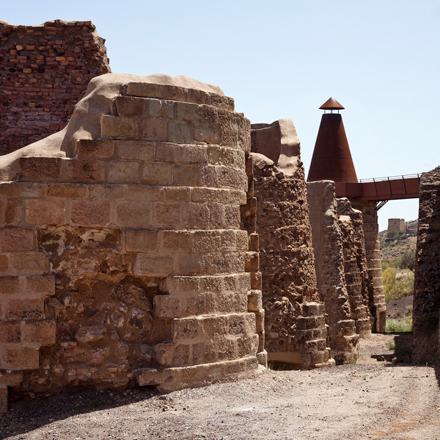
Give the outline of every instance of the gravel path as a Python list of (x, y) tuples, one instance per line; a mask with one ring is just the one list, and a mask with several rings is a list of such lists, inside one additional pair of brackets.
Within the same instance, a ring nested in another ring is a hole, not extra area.
[[(90, 391), (41, 399), (27, 400), (13, 403), (11, 412), (0, 417), (0, 438), (17, 439), (192, 439), (234, 440), (239, 439), (407, 439), (440, 440), (440, 365), (432, 366), (391, 363), (394, 353), (388, 347), (394, 342), (400, 349), (410, 342), (410, 337), (378, 334), (369, 339), (362, 340), (362, 356), (358, 364), (311, 371), (282, 371), (264, 370), (255, 379), (214, 384), (203, 388), (183, 390), (162, 395), (151, 389), (140, 388), (124, 393)], [(384, 356), (385, 362), (377, 362), (377, 356)]]

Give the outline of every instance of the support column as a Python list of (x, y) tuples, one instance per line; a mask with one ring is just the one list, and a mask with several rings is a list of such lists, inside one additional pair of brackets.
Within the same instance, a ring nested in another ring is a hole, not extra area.
[(386, 307), (383, 283), (381, 265), (380, 244), (378, 232), (378, 218), (376, 205), (376, 201), (363, 201), (351, 200), (353, 208), (360, 210), (363, 214), (363, 225), (365, 240), (365, 244), (368, 272), (369, 277), (372, 281), (372, 291), (369, 292), (369, 302), (370, 310), (375, 320), (374, 322), (373, 331), (378, 332), (386, 332)]

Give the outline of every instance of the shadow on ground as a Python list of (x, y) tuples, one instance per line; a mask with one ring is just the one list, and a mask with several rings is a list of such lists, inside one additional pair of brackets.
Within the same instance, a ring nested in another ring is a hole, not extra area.
[(27, 433), (56, 421), (62, 420), (75, 415), (100, 411), (130, 404), (150, 399), (160, 393), (152, 387), (143, 387), (141, 388), (135, 388), (125, 391), (107, 391), (86, 390), (73, 393), (65, 393), (51, 397), (31, 399), (27, 398), (10, 403), (8, 413), (0, 415), (0, 439), (5, 439), (9, 437)]

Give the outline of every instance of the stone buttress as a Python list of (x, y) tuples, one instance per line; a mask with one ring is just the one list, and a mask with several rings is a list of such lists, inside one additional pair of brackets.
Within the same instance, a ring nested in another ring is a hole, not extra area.
[(74, 390), (88, 387), (121, 389), (133, 384), (157, 386), (161, 390), (171, 390), (231, 377), (247, 377), (258, 369), (257, 353), (264, 364), (264, 334), (261, 322), (261, 291), (255, 277), (260, 272), (254, 256), (258, 236), (242, 228), (241, 206), (248, 205), (248, 183), (245, 166), (250, 149), (250, 124), (243, 115), (235, 112), (233, 100), (223, 95), (220, 89), (183, 77), (142, 77), (107, 74), (93, 80), (84, 99), (77, 106), (60, 144), (50, 144), (52, 156), (37, 157), (38, 143), (18, 156), (4, 156), (3, 175), (15, 176), (14, 180), (0, 183), (0, 386), (4, 411), (7, 385), (17, 397), (24, 394), (47, 395), (63, 390)]

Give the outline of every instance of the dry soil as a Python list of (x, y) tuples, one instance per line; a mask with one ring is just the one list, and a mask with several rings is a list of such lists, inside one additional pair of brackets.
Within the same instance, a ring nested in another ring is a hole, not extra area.
[(0, 438), (17, 439), (216, 439), (230, 440), (241, 439), (418, 439), (429, 440), (440, 439), (440, 365), (415, 365), (390, 362), (398, 352), (397, 360), (405, 358), (411, 347), (411, 335), (405, 334), (386, 335), (376, 334), (362, 341), (362, 356), (357, 364), (310, 371), (283, 371), (263, 370), (256, 378), (234, 382), (219, 383), (196, 389), (189, 389), (162, 395), (151, 389), (136, 389), (129, 392), (103, 392), (89, 391), (73, 394), (66, 394), (43, 399), (31, 399), (13, 402), (9, 413), (0, 417)]

